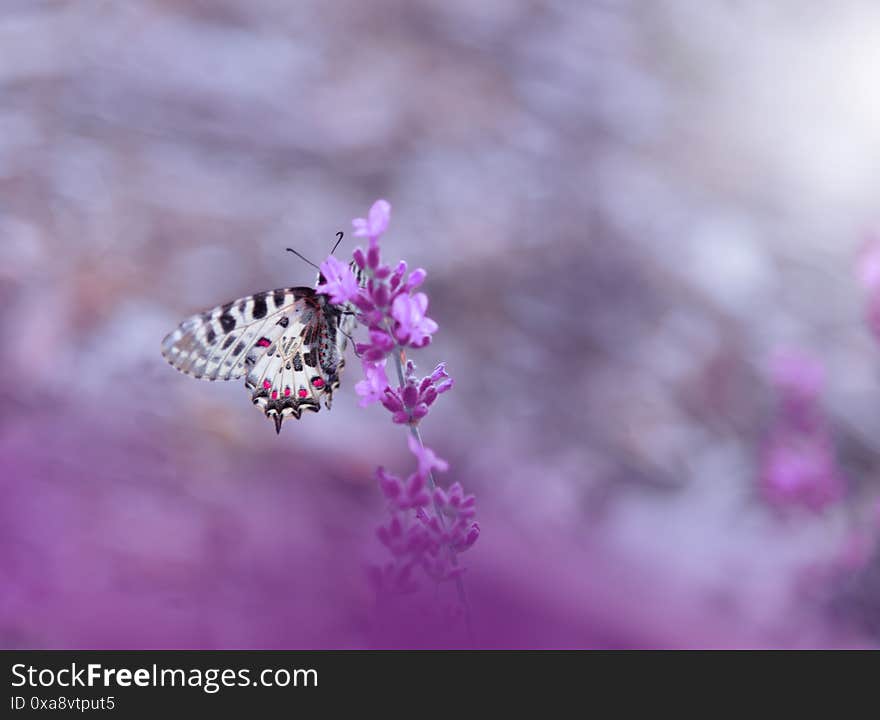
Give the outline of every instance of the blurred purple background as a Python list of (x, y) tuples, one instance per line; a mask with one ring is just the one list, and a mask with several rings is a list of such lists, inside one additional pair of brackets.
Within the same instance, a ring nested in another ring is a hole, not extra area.
[(425, 440), (452, 463), (444, 482), (458, 480), (477, 495), (482, 537), (464, 560), (479, 645), (491, 647), (875, 647), (880, 635), (880, 560), (875, 549), (880, 509), (880, 351), (866, 318), (876, 280), (857, 273), (860, 248), (877, 220), (880, 179), (880, 10), (876, 3), (558, 2), (187, 0), (102, 1), (6, 0), (0, 8), (0, 503), (0, 646), (7, 648), (304, 648), (462, 645), (454, 627), (446, 635), (412, 608), (381, 621), (364, 567), (383, 556), (373, 529), (384, 517), (373, 468), (408, 471), (405, 433), (378, 406), (361, 411), (352, 388), (362, 373), (352, 358), (332, 410), (286, 424), (280, 438), (249, 402), (242, 383), (199, 383), (167, 367), (158, 351), (161, 338), (188, 314), (261, 289), (313, 283), (314, 271), (283, 251), (290, 245), (316, 260), (380, 196), (395, 207), (384, 253), (426, 268), (436, 341), (414, 358), (424, 371), (444, 359), (456, 381), (423, 426)]

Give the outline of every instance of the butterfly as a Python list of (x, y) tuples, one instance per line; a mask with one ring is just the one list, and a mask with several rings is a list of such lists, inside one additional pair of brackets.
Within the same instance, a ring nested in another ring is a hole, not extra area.
[[(348, 339), (356, 324), (354, 310), (350, 303), (336, 305), (329, 302), (328, 297), (309, 287), (289, 287), (253, 294), (188, 317), (161, 342), (162, 355), (176, 369), (195, 378), (211, 380), (233, 380), (243, 377), (252, 401), (274, 422), (276, 433), (280, 433), (283, 421), (292, 417), (299, 419), (304, 410), (319, 412), (321, 401), (330, 410), (334, 390), (338, 389)], [(363, 279), (358, 267), (352, 262), (352, 268), (360, 283)], [(325, 280), (319, 274), (318, 285)]]

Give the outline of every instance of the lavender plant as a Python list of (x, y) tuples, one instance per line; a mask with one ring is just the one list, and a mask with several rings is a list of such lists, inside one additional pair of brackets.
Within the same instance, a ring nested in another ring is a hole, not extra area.
[[(408, 445), (416, 468), (404, 478), (378, 466), (375, 479), (387, 503), (388, 517), (377, 527), (377, 535), (390, 557), (382, 565), (372, 568), (371, 576), (378, 593), (404, 594), (419, 588), (419, 573), (436, 583), (453, 582), (469, 638), (474, 642), (471, 621), (458, 555), (474, 545), (481, 530), (475, 519), (475, 496), (467, 494), (457, 481), (444, 490), (436, 483), (435, 472), (446, 472), (449, 464), (423, 443), (419, 427), (438, 398), (455, 385), (442, 362), (427, 377), (417, 377), (415, 364), (407, 358), (406, 351), (426, 348), (439, 325), (426, 315), (429, 297), (419, 290), (427, 275), (421, 267), (408, 273), (407, 263), (402, 261), (393, 269), (382, 261), (379, 240), (389, 225), (391, 205), (381, 198), (372, 205), (367, 217), (354, 219), (355, 236), (367, 238), (367, 249), (355, 248), (351, 266), (330, 255), (320, 266), (325, 280), (316, 291), (327, 294), (333, 304), (352, 303), (358, 321), (367, 331), (368, 342), (356, 343), (356, 350), (362, 361), (364, 377), (356, 386), (362, 408), (379, 402), (390, 412), (392, 422), (408, 427)], [(389, 362), (394, 366), (397, 383), (393, 388), (385, 372)], [(360, 283), (353, 267), (361, 271)]]
[(818, 512), (843, 497), (846, 484), (836, 460), (832, 435), (821, 402), (821, 396), (824, 385), (824, 369), (820, 363), (808, 355), (790, 350), (778, 353), (774, 359), (771, 376), (778, 398), (778, 408), (771, 432), (764, 450), (761, 488), (766, 499), (775, 506), (801, 505)]
[(867, 297), (865, 314), (868, 327), (874, 336), (876, 340), (880, 340), (880, 231), (874, 229), (866, 238), (859, 252), (856, 269), (859, 282)]

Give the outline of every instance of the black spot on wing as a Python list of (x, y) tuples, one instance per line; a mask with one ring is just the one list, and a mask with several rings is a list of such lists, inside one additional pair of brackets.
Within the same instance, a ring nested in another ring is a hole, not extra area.
[(282, 316), (277, 322), (276, 324), (281, 326), (283, 328), (287, 328), (289, 324), (289, 318), (286, 316)]
[(208, 345), (213, 345), (216, 340), (216, 335), (213, 329), (209, 325), (206, 335), (205, 340)]
[(273, 294), (273, 301), (276, 308), (280, 308), (285, 304), (285, 300), (286, 294), (283, 290), (276, 290)]
[(253, 318), (259, 319), (264, 318), (268, 311), (265, 296), (263, 294), (254, 296), (254, 302), (252, 312)]
[(235, 356), (239, 355), (244, 349), (245, 345), (244, 341), (240, 341), (233, 350), (232, 353)]
[(236, 338), (234, 335), (228, 335), (222, 344), (221, 349), (225, 350), (230, 347)]
[(228, 314), (228, 310), (219, 316), (219, 321), (224, 332), (228, 333), (233, 330), (236, 326), (236, 322), (235, 318)]

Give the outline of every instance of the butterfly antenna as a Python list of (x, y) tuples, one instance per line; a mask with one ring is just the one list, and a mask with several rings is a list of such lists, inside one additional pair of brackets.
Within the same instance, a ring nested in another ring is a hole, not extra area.
[(344, 234), (341, 230), (336, 233), (337, 239), (337, 240), (333, 247), (331, 251), (331, 255), (333, 254), (338, 247), (341, 242), (343, 238)]
[(291, 252), (308, 264), (320, 271), (320, 268), (316, 264), (309, 260), (299, 252), (291, 248), (286, 248), (287, 251)]

